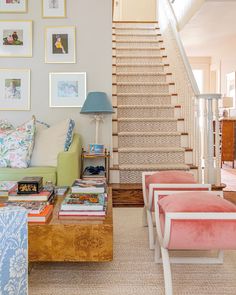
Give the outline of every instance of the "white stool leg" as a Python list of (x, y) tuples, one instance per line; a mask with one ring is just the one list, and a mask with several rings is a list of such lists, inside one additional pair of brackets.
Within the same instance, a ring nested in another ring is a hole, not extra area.
[(172, 284), (172, 280), (171, 271), (169, 255), (168, 250), (162, 247), (161, 248), (162, 257), (163, 265), (164, 275), (165, 291), (165, 295), (173, 295)]
[(154, 230), (152, 217), (152, 213), (148, 210), (147, 211), (147, 220), (148, 224), (149, 236), (149, 247), (152, 251), (155, 247), (154, 242)]
[(144, 205), (143, 212), (142, 223), (144, 227), (147, 227), (148, 223), (147, 225), (147, 210), (145, 206)]
[(162, 262), (161, 257), (161, 251), (159, 243), (158, 238), (156, 238), (155, 245), (155, 250), (154, 257), (155, 263), (159, 263)]

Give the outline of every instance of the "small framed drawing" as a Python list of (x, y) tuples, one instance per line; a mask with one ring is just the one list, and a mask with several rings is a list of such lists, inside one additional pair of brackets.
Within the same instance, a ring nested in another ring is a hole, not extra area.
[(75, 27), (73, 26), (69, 26), (65, 27), (50, 27), (46, 28), (45, 35), (45, 63), (74, 63), (76, 62), (75, 45)]
[(2, 21), (1, 19), (0, 24), (0, 57), (32, 57), (32, 21)]
[(89, 144), (89, 154), (94, 154), (103, 155), (105, 151), (104, 146), (105, 145), (97, 144)]
[(30, 110), (30, 69), (0, 69), (0, 110)]
[(86, 73), (82, 72), (78, 73), (79, 72), (74, 72), (70, 73), (49, 73), (49, 96), (50, 100), (49, 105), (51, 107), (82, 107), (86, 97)]
[(23, 13), (27, 12), (27, 0), (0, 0), (0, 13)]
[(66, 16), (66, 0), (42, 0), (42, 17), (45, 18), (65, 18)]
[(233, 97), (234, 101), (234, 106), (235, 104), (236, 92), (236, 72), (231, 72), (226, 75), (226, 79), (227, 95), (229, 97)]

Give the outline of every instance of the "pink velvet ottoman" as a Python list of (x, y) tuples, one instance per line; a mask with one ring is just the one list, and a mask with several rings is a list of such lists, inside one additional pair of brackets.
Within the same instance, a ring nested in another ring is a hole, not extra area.
[[(157, 234), (159, 243), (156, 241), (155, 250), (155, 254), (156, 262), (163, 262), (165, 285), (166, 295), (172, 295), (172, 284), (170, 263), (223, 263), (223, 254), (222, 250), (231, 249), (236, 249), (236, 205), (224, 199), (217, 192), (196, 192), (191, 191), (178, 193), (174, 192), (165, 193), (155, 192), (155, 213)], [(177, 257), (169, 258), (169, 250), (219, 250), (219, 255), (217, 258), (195, 257)]]

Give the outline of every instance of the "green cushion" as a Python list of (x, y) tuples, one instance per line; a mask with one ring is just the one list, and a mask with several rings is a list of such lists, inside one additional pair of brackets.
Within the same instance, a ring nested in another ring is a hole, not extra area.
[(0, 168), (0, 181), (5, 180), (11, 181), (9, 180), (17, 181), (22, 179), (23, 177), (28, 176), (42, 176), (45, 184), (46, 181), (51, 181), (55, 184), (57, 180), (57, 176), (56, 167), (43, 167), (39, 166), (41, 167), (18, 168)]

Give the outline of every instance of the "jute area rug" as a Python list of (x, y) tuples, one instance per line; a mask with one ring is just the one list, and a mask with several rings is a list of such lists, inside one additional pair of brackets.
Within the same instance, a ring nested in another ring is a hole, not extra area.
[[(138, 295), (164, 295), (164, 287), (162, 266), (158, 265), (153, 262), (153, 251), (148, 250), (147, 228), (143, 228), (141, 223), (142, 217), (142, 208), (114, 208), (114, 261), (110, 263), (74, 263), (35, 264), (29, 276), (29, 295)], [(183, 295), (236, 295), (236, 251), (227, 251), (225, 254), (225, 261), (223, 265), (172, 265), (174, 294)]]

